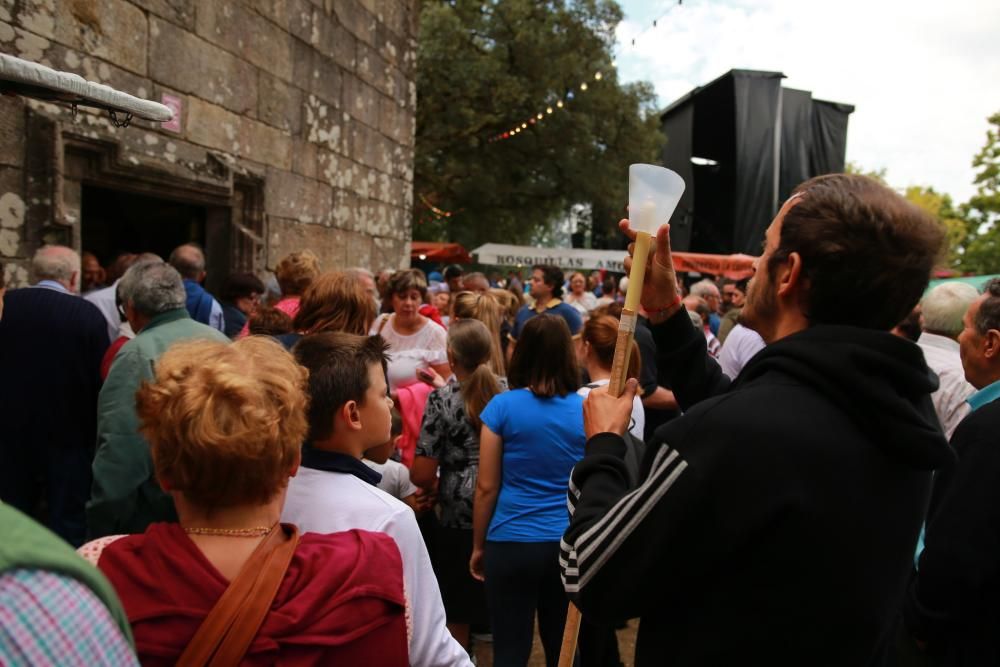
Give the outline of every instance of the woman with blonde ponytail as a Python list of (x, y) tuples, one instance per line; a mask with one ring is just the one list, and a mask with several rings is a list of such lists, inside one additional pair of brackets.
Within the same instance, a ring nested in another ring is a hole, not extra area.
[(487, 292), (480, 292), (464, 291), (455, 295), (452, 308), (452, 322), (463, 319), (476, 319), (485, 324), (491, 336), (490, 367), (494, 374), (502, 377), (506, 376), (506, 366), (501, 344), (501, 334), (504, 317), (504, 309), (496, 297)]
[(447, 341), (448, 359), (456, 380), (433, 391), (428, 397), (422, 426), (410, 475), (414, 484), (431, 491), (439, 481), (440, 528), (430, 557), (437, 574), (446, 611), (448, 627), (457, 641), (468, 649), (470, 625), (484, 623), (488, 620), (484, 586), (470, 575), (468, 565), (472, 551), (472, 507), (479, 466), (479, 435), (481, 428), (480, 414), (494, 396), (506, 390), (506, 382), (490, 368), (496, 351), (496, 337), (481, 320), (465, 315), (450, 325)]

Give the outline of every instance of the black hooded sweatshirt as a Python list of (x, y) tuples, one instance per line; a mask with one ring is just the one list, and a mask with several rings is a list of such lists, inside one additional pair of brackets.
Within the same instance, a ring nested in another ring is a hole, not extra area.
[(938, 384), (916, 345), (887, 333), (844, 326), (816, 326), (777, 341), (756, 355), (732, 385), (706, 353), (704, 338), (683, 316), (653, 327), (661, 384), (669, 382), (686, 413), (658, 430), (650, 442), (639, 487), (630, 490), (622, 460), (626, 444), (617, 434), (596, 434), (587, 444), (587, 455), (574, 469), (570, 484), (571, 521), (562, 544), (561, 562), (566, 589), (585, 615), (608, 623), (640, 616), (636, 665), (813, 665), (860, 666), (884, 664), (892, 649), (896, 624), (930, 490), (931, 471), (953, 458), (928, 397)]

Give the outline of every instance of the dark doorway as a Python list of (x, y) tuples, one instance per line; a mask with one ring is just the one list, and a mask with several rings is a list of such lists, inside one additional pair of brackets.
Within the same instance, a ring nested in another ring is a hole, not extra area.
[(152, 252), (166, 259), (174, 248), (184, 243), (194, 242), (204, 246), (206, 241), (206, 229), (207, 211), (205, 206), (169, 200), (93, 186), (83, 185), (82, 190), (81, 224), (82, 248), (95, 254), (105, 266), (121, 253)]

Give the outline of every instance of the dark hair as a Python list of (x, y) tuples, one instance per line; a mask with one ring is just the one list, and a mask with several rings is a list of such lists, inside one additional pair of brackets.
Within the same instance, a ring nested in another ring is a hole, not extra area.
[(981, 335), (985, 335), (989, 330), (994, 329), (1000, 330), (1000, 278), (993, 278), (986, 283), (984, 287), (983, 293), (989, 295), (981, 304), (975, 318), (974, 325), (977, 332)]
[(286, 313), (273, 307), (259, 307), (248, 320), (248, 330), (251, 335), (260, 335), (277, 336), (293, 332), (293, 322), (291, 317)]
[(928, 284), (933, 267), (943, 247), (944, 231), (941, 224), (893, 191), (870, 178), (851, 174), (832, 174), (814, 178), (798, 186), (794, 192), (802, 197), (787, 211), (780, 229), (780, 240), (768, 263), (769, 276), (774, 279), (777, 267), (795, 252), (802, 258), (802, 278), (808, 288), (803, 305), (804, 314), (811, 324), (840, 324), (888, 331), (903, 319), (915, 306)]
[(511, 388), (530, 388), (535, 395), (541, 397), (564, 396), (579, 389), (580, 374), (569, 327), (562, 317), (545, 314), (539, 314), (529, 319), (522, 329), (515, 348), (508, 373), (508, 380)]
[(459, 265), (453, 264), (445, 268), (443, 272), (443, 278), (446, 280), (456, 277), (462, 276), (464, 274), (464, 270)]
[(922, 333), (921, 319), (922, 317), (920, 309), (915, 307), (905, 318), (894, 327), (894, 333), (897, 332), (903, 337), (913, 342), (917, 342)]
[(412, 289), (419, 290), (422, 299), (426, 298), (428, 284), (425, 273), (418, 269), (404, 269), (394, 273), (389, 280), (387, 288), (387, 296), (398, 295), (407, 292)]
[(602, 283), (602, 296), (609, 297), (616, 292), (616, 282), (614, 278), (610, 277), (606, 277)]
[(250, 273), (231, 274), (225, 281), (221, 294), (221, 298), (225, 301), (231, 303), (239, 298), (251, 296), (253, 294), (263, 294), (266, 290), (262, 281), (256, 276)]
[(379, 336), (364, 336), (342, 332), (325, 332), (303, 337), (294, 347), (292, 352), (298, 362), (309, 371), (308, 390), (311, 398), (308, 413), (309, 430), (308, 442), (328, 439), (333, 434), (333, 417), (342, 406), (352, 400), (362, 405), (369, 386), (369, 366), (378, 363), (386, 370), (388, 344)]
[(563, 272), (559, 267), (550, 265), (533, 265), (532, 271), (538, 270), (542, 271), (543, 278), (543, 282), (552, 288), (552, 294), (554, 298), (561, 298), (563, 290), (563, 284), (565, 280)]

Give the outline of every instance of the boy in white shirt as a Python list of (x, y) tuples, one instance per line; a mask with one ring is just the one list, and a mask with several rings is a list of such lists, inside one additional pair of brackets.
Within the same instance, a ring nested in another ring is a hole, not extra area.
[(330, 533), (353, 529), (383, 532), (393, 537), (401, 553), (411, 629), (409, 648), (410, 665), (418, 666), (471, 665), (467, 653), (449, 634), (437, 581), (413, 512), (407, 505), (376, 487), (382, 477), (362, 462), (363, 453), (390, 440), (392, 402), (386, 393), (386, 345), (380, 336), (367, 337), (338, 332), (309, 335), (298, 342), (292, 352), (298, 361), (309, 370), (309, 434), (303, 447), (301, 468), (289, 483), (282, 520), (296, 525), (304, 532)]

